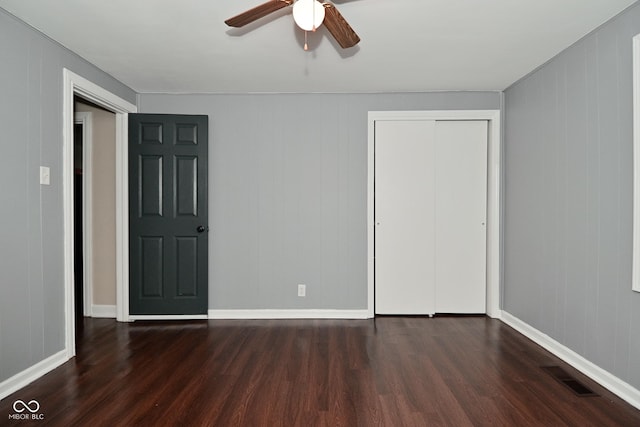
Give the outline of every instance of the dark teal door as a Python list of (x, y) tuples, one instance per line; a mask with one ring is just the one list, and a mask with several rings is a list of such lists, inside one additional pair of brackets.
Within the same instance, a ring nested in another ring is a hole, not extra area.
[(208, 116), (129, 114), (129, 180), (130, 256), (129, 311), (131, 315), (175, 315), (206, 314), (208, 306), (208, 221), (207, 180)]

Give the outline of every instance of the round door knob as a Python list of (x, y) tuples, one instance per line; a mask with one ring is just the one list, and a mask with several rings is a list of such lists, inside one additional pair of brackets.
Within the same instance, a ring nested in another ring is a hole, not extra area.
[(200, 233), (204, 232), (206, 230), (205, 226), (200, 225), (200, 226), (197, 227), (197, 232)]

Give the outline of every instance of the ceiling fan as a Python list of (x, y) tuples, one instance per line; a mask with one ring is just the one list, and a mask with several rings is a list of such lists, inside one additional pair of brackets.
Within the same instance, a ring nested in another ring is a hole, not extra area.
[[(360, 41), (359, 37), (337, 9), (333, 3), (326, 1), (322, 3), (317, 0), (271, 0), (224, 21), (228, 26), (235, 27), (242, 27), (283, 8), (293, 5), (293, 16), (297, 25), (306, 32), (309, 31), (314, 31), (323, 24), (342, 48), (349, 48), (354, 46)], [(305, 41), (305, 50), (307, 50), (307, 45)]]

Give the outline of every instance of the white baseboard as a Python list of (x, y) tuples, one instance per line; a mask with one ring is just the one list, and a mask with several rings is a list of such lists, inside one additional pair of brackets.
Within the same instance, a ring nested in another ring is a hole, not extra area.
[(91, 317), (96, 318), (116, 318), (116, 305), (95, 305), (95, 304), (91, 306)]
[(4, 381), (0, 385), (0, 400), (15, 392), (66, 362), (68, 359), (66, 350), (63, 350), (49, 357)]
[(492, 319), (501, 320), (503, 311), (499, 309), (495, 310), (488, 311), (487, 309), (486, 315)]
[(601, 368), (552, 338), (505, 311), (502, 311), (501, 321), (510, 326), (564, 361), (575, 368), (635, 407), (640, 409), (640, 391), (607, 371)]
[(280, 310), (266, 309), (244, 310), (240, 309), (236, 310), (218, 310), (214, 309), (207, 312), (210, 319), (367, 319), (372, 317), (367, 310), (320, 310), (316, 309), (298, 310)]
[(159, 320), (175, 320), (179, 321), (184, 320), (205, 320), (209, 317), (205, 314), (201, 315), (130, 315), (129, 318), (130, 321), (136, 321)]

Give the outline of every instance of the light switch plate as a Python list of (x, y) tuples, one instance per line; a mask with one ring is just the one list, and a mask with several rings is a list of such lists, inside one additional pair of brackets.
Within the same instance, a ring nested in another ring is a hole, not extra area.
[(40, 169), (40, 184), (43, 185), (50, 185), (50, 169), (49, 167), (41, 166)]

